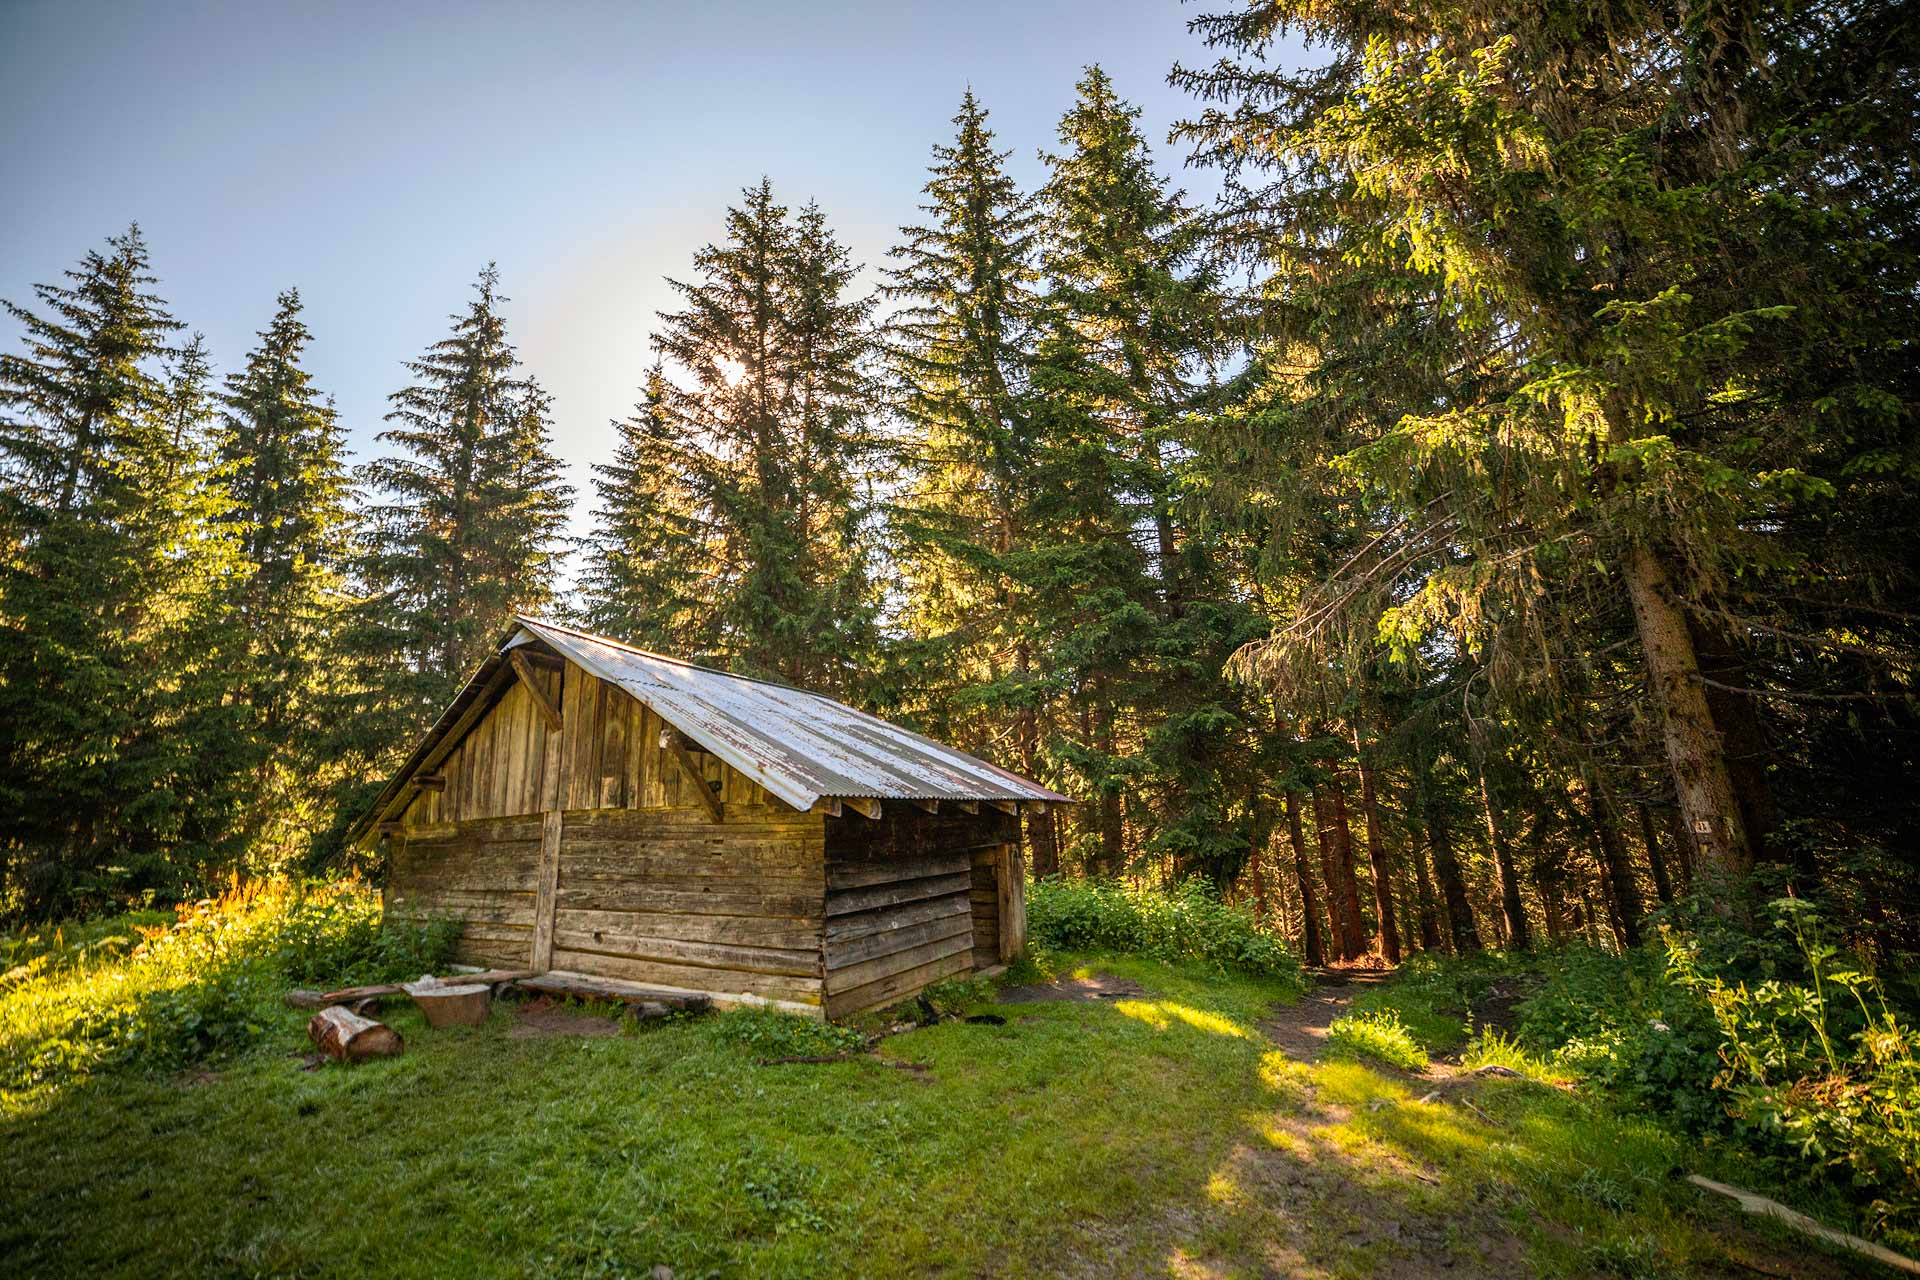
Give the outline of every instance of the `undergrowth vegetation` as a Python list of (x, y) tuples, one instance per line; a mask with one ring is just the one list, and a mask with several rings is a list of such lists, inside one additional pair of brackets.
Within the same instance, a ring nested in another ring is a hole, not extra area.
[[(1653, 942), (1621, 955), (1579, 945), (1522, 956), (1415, 957), (1387, 987), (1356, 999), (1354, 1018), (1389, 1015), (1429, 1051), (1461, 1047), (1464, 1066), (1501, 1065), (1538, 1080), (1571, 1082), (1718, 1150), (1737, 1152), (1777, 1187), (1836, 1202), (1863, 1229), (1906, 1251), (1920, 1245), (1920, 1031), (1862, 959), (1840, 950), (1815, 907), (1797, 898), (1773, 900), (1751, 925), (1682, 906)], [(1524, 991), (1511, 1032), (1471, 1027), (1470, 1013), (1498, 983)], [(1345, 1032), (1356, 1047), (1376, 1030)]]
[(1407, 1070), (1424, 1070), (1429, 1062), (1429, 1056), (1391, 1009), (1378, 1009), (1350, 1013), (1334, 1020), (1328, 1028), (1328, 1046), (1337, 1054), (1371, 1059)]
[(0, 980), (0, 1114), (12, 1112), (106, 1067), (173, 1069), (229, 1054), (254, 1044), (288, 1016), (282, 1000), (289, 986), (337, 986), (418, 976), (445, 963), (452, 946), (454, 925), (383, 926), (378, 897), (358, 885), (262, 883), (235, 888), (222, 898), (179, 907), (175, 913), (140, 912), (70, 928), (51, 925), (0, 940), (8, 966)]
[(1302, 983), (1298, 961), (1276, 937), (1259, 929), (1250, 911), (1225, 903), (1205, 881), (1191, 880), (1169, 887), (1157, 887), (1121, 880), (1047, 878), (1028, 887), (1029, 938), (1044, 949), (1132, 953), (1170, 962), (1199, 962), (1218, 970), (1284, 979), (1297, 986)]

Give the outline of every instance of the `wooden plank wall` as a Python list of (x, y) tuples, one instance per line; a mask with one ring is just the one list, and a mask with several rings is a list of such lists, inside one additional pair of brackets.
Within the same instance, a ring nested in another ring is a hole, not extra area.
[(826, 819), (826, 891), (825, 970), (826, 1011), (830, 1017), (843, 1017), (906, 998), (930, 984), (974, 969), (973, 874), (974, 849), (1003, 845), (1017, 831), (1016, 820), (996, 812), (928, 814), (898, 802), (888, 802), (879, 821), (855, 815)]
[(972, 876), (970, 898), (973, 933), (973, 966), (976, 971), (987, 969), (1001, 962), (998, 868), (1003, 860), (1001, 845), (985, 845), (972, 850)]
[(552, 967), (637, 981), (818, 1006), (822, 999), (820, 942), (825, 900), (823, 816), (767, 806), (728, 805), (726, 822), (715, 825), (703, 809), (575, 810), (563, 816)]
[[(563, 672), (543, 668), (536, 671), (554, 704), (562, 709), (566, 810), (692, 807), (698, 800), (674, 759), (657, 749), (663, 721), (622, 689), (571, 665)], [(443, 791), (420, 793), (402, 819), (410, 827), (540, 813), (544, 770), (545, 722), (517, 678), (436, 770), (447, 779)], [(758, 807), (775, 803), (757, 784), (709, 753), (694, 753), (724, 803)]]
[(528, 963), (531, 947), (541, 821), (538, 815), (473, 821), (410, 833), (394, 841), (384, 899), (386, 917), (399, 922), (417, 922), (432, 918), (448, 918), (464, 922), (456, 960), (486, 966), (519, 967)]

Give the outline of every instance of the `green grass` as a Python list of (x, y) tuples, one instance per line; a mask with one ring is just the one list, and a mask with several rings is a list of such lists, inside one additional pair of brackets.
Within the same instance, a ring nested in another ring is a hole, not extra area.
[(1350, 1013), (1333, 1021), (1328, 1029), (1328, 1044), (1335, 1053), (1366, 1058), (1405, 1070), (1422, 1071), (1429, 1065), (1429, 1055), (1391, 1009)]
[[(1462, 1101), (1417, 1102), (1423, 1090), (1349, 1060), (1303, 1065), (1275, 1049), (1260, 1028), (1292, 983), (1134, 958), (1061, 958), (1142, 983), (1148, 995), (1109, 1003), (1001, 1006), (1005, 1026), (951, 1022), (889, 1038), (882, 1053), (928, 1065), (924, 1074), (866, 1064), (759, 1066), (754, 1060), (818, 1034), (761, 1013), (678, 1020), (602, 1039), (511, 1038), (504, 1008), (483, 1028), (433, 1033), (405, 1007), (389, 1018), (408, 1039), (404, 1057), (351, 1069), (300, 1070), (301, 1015), (276, 1014), (258, 1046), (206, 1072), (108, 1070), (35, 1095), (0, 1124), (0, 1268), (6, 1274), (641, 1275), (664, 1263), (681, 1279), (712, 1275), (1370, 1275), (1447, 1260), (1458, 1274), (1723, 1274), (1729, 1246), (1709, 1227), (1727, 1215), (1668, 1177), (1688, 1156), (1673, 1136), (1530, 1081), (1492, 1080), (1468, 1086)], [(1739, 1234), (1732, 1247), (1780, 1274), (1789, 1247)], [(960, 988), (946, 997), (964, 1008), (985, 994)]]

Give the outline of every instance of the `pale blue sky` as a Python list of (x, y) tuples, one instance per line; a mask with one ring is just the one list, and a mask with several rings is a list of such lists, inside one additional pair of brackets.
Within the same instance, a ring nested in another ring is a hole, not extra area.
[[(958, 3), (124, 4), (0, 0), (0, 296), (20, 302), (105, 237), (138, 219), (176, 316), (206, 334), (221, 371), (236, 366), (284, 286), (300, 287), (315, 336), (309, 367), (337, 401), (357, 453), (365, 457), (406, 360), (442, 334), (482, 264), (497, 259), (521, 356), (555, 397), (557, 446), (578, 489), (575, 528), (585, 528), (588, 467), (611, 449), (609, 419), (627, 412), (644, 369), (655, 310), (672, 303), (661, 277), (688, 274), (692, 251), (718, 234), (722, 208), (764, 172), (790, 204), (816, 197), (861, 262), (876, 265), (914, 210), (932, 143), (949, 139), (949, 119), (969, 82), (988, 108), (1018, 177), (1031, 187), (1083, 65), (1100, 61), (1136, 105), (1167, 169), (1197, 195), (1216, 186), (1164, 143), (1169, 125), (1193, 106), (1164, 83), (1174, 60), (1205, 61), (1186, 19), (1230, 0), (1074, 0)], [(13, 346), (18, 330), (0, 321), (0, 342)]]

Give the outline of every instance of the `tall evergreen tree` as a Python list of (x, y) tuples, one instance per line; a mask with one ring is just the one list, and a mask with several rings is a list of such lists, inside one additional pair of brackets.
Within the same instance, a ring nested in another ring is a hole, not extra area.
[(301, 361), (311, 336), (302, 319), (299, 293), (291, 289), (279, 294), (275, 315), (241, 370), (226, 379), (218, 452), (249, 569), (236, 585), (235, 605), (245, 629), (247, 651), (239, 682), (254, 719), (258, 771), (250, 823), (255, 861), (279, 864), (298, 851), (340, 778), (338, 764), (319, 749), (327, 734), (322, 713), (328, 693), (343, 676), (338, 639), (346, 618), (345, 576), (354, 528), (342, 435), (333, 407), (319, 395)]
[(375, 686), (370, 699), (379, 738), (398, 742), (433, 715), (484, 655), (515, 612), (545, 610), (555, 599), (569, 494), (550, 446), (549, 398), (522, 370), (507, 337), (496, 268), (490, 265), (479, 275), (472, 303), (453, 318), (452, 332), (406, 366), (417, 380), (391, 396), (390, 428), (377, 439), (402, 451), (365, 465), (359, 479), (385, 498), (371, 506), (358, 572), (368, 598), (355, 627), (355, 645)]
[[(1004, 752), (1028, 776), (1042, 775), (1043, 681), (1035, 666), (1046, 657), (1024, 620), (1033, 606), (1020, 554), (1028, 548), (1033, 448), (1029, 378), (1036, 318), (1038, 211), (1004, 169), (1009, 152), (996, 149), (985, 111), (969, 89), (955, 117), (955, 140), (934, 146), (922, 226), (903, 227), (885, 292), (903, 304), (891, 319), (887, 349), (896, 410), (906, 430), (898, 443), (906, 482), (889, 516), (902, 578), (900, 615), (908, 636), (924, 647), (916, 657), (919, 712), (934, 730), (987, 753)], [(1032, 866), (1047, 875), (1057, 864), (1049, 823), (1035, 823)]]
[(100, 902), (106, 894), (142, 887), (180, 893), (235, 856), (246, 746), (239, 710), (225, 697), (226, 669), (238, 650), (227, 600), (241, 565), (217, 472), (203, 450), (208, 428), (207, 364), (198, 342), (179, 354), (166, 345), (179, 326), (154, 294), (146, 247), (136, 226), (65, 274), (69, 283), (36, 286), (38, 309), (5, 304), (26, 332), (23, 352), (0, 355), (0, 402), (11, 412), (0, 432), (0, 732), (0, 849), (7, 850), (7, 875), (30, 913), (45, 914)]
[(640, 540), (611, 550), (635, 563), (654, 558), (654, 538), (672, 538), (678, 552), (697, 540), (703, 563), (684, 580), (699, 584), (684, 606), (685, 649), (745, 672), (849, 694), (867, 678), (875, 645), (876, 590), (871, 573), (871, 391), (867, 371), (871, 299), (850, 295), (854, 267), (814, 206), (791, 218), (763, 179), (727, 217), (728, 238), (695, 254), (696, 281), (672, 282), (687, 306), (663, 315), (653, 346), (669, 371), (647, 409), (656, 438), (648, 449), (679, 460), (676, 497), (690, 508), (686, 523), (634, 532)]

